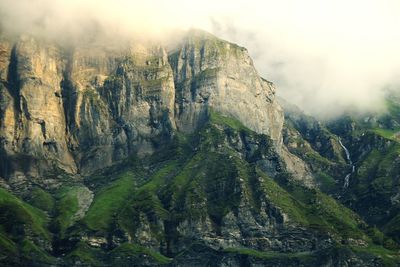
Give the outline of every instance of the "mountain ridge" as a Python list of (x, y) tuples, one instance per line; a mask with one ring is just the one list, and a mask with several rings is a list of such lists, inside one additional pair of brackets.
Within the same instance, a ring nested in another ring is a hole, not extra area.
[[(90, 171), (90, 166), (85, 166), (85, 157), (94, 157), (83, 153), (73, 153), (80, 147), (85, 151), (92, 146), (107, 146), (115, 150), (114, 142), (119, 147), (117, 151), (104, 153), (114, 156), (100, 160), (109, 165), (114, 161), (125, 157), (135, 150), (145, 153), (152, 152), (151, 144), (146, 140), (158, 134), (164, 134), (174, 128), (187, 132), (193, 131), (202, 120), (203, 107), (208, 105), (242, 119), (250, 128), (267, 133), (275, 128), (271, 135), (279, 147), (281, 126), (283, 118), (278, 106), (272, 100), (274, 89), (259, 78), (246, 51), (209, 35), (202, 41), (204, 33), (195, 31), (187, 39), (186, 44), (179, 47), (169, 56), (164, 48), (158, 46), (150, 48), (137, 44), (119, 52), (108, 52), (102, 48), (93, 51), (78, 47), (69, 53), (50, 44), (41, 47), (32, 37), (24, 37), (12, 47), (3, 44), (3, 77), (2, 134), (4, 141), (6, 154), (24, 154), (23, 147), (34, 146), (27, 149), (29, 154), (34, 150), (38, 153), (58, 161), (59, 167), (70, 173), (76, 173), (78, 168), (81, 172)], [(247, 97), (262, 94), (269, 101), (257, 100), (255, 105), (268, 109), (273, 106), (269, 111), (247, 110), (263, 123), (256, 123), (254, 118), (244, 112), (240, 112), (238, 107), (246, 97), (236, 97), (236, 90), (251, 93)], [(235, 81), (234, 74), (240, 72), (249, 73), (251, 85)], [(239, 68), (227, 70), (231, 66), (239, 66)], [(237, 106), (226, 106), (234, 101)], [(230, 89), (228, 94), (224, 89), (227, 85)], [(186, 84), (192, 80), (199, 84)], [(88, 144), (87, 139), (93, 139), (92, 144)], [(192, 88), (197, 88), (198, 92), (191, 92)], [(111, 124), (118, 125), (111, 130)], [(228, 63), (228, 60), (241, 61)], [(123, 148), (126, 141), (129, 147)], [(44, 88), (34, 93), (39, 87)], [(7, 55), (10, 59), (7, 66)], [(99, 114), (98, 118), (91, 114)]]
[[(356, 180), (351, 176), (348, 190), (343, 190), (343, 182), (350, 168), (339, 135), (352, 154), (348, 136), (340, 134), (340, 123), (328, 124), (320, 122), (276, 98), (274, 85), (259, 76), (246, 49), (203, 32), (192, 31), (171, 51), (162, 46), (136, 43), (120, 48), (78, 46), (70, 50), (26, 36), (14, 43), (3, 40), (0, 44), (0, 134), (1, 138), (0, 163), (1, 186), (0, 197), (0, 245), (3, 249), (0, 260), (7, 265), (74, 265), (105, 266), (109, 265), (174, 266), (255, 266), (259, 265), (318, 266), (389, 266), (399, 264), (398, 244), (375, 227), (364, 222), (370, 215), (360, 216), (343, 205)], [(380, 227), (396, 239), (397, 228), (390, 225)], [(352, 159), (358, 171), (358, 160)], [(356, 200), (362, 200), (355, 190)]]

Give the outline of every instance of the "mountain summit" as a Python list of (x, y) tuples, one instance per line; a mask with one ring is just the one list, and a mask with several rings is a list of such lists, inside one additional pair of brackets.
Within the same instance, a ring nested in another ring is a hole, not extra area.
[[(1, 132), (4, 163), (1, 174), (12, 183), (13, 179), (24, 179), (29, 183), (32, 177), (38, 177), (53, 168), (62, 170), (69, 174), (88, 174), (122, 160), (134, 154), (142, 155), (154, 153), (160, 144), (173, 137), (175, 133), (192, 133), (207, 121), (210, 110), (238, 119), (247, 127), (259, 133), (268, 134), (279, 149), (282, 139), (283, 111), (274, 99), (275, 90), (272, 84), (259, 76), (246, 49), (219, 39), (202, 31), (191, 31), (171, 52), (159, 45), (144, 45), (140, 43), (130, 43), (117, 48), (105, 46), (86, 46), (65, 47), (26, 36), (13, 41), (5, 40), (1, 41), (1, 92), (2, 96), (1, 111)], [(20, 163), (21, 157), (25, 163), (23, 167)]]
[[(246, 266), (381, 266), (399, 263), (396, 227), (388, 236), (364, 221), (368, 216), (362, 217), (339, 202), (345, 196), (342, 185), (352, 189), (356, 163), (346, 145), (348, 141), (334, 125), (324, 125), (282, 100), (283, 108), (277, 101), (274, 84), (259, 76), (246, 49), (198, 30), (191, 30), (171, 47), (148, 42), (129, 42), (113, 46), (98, 44), (65, 45), (25, 35), (17, 38), (0, 38), (0, 230), (0, 262), (5, 266)], [(397, 212), (394, 203), (391, 212)]]

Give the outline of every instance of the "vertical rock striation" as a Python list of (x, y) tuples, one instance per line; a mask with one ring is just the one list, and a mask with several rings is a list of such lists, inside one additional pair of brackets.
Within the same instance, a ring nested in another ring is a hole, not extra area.
[(276, 142), (276, 147), (280, 148), (282, 140), (281, 132), (283, 124), (283, 114), (282, 110), (275, 100), (275, 89), (272, 84), (259, 76), (246, 49), (219, 39), (203, 32), (194, 31), (186, 37), (179, 48), (171, 53), (169, 57), (174, 74), (177, 98), (177, 110), (176, 114), (177, 128), (185, 132), (192, 131), (204, 118), (205, 111), (208, 107), (223, 114), (236, 118), (249, 128), (257, 132), (269, 135)]
[(0, 175), (14, 177), (18, 183), (19, 177), (27, 176), (38, 177), (42, 171), (54, 165), (68, 173), (76, 173), (76, 166), (73, 158), (68, 148), (65, 132), (66, 127), (64, 110), (61, 95), (61, 86), (63, 63), (62, 56), (57, 46), (25, 36), (12, 44), (3, 41), (2, 48), (2, 62), (6, 63), (1, 65), (2, 71), (1, 84), (2, 88), (1, 119), (2, 169)]
[(149, 155), (170, 141), (175, 132), (190, 133), (207, 121), (211, 110), (237, 119), (250, 129), (268, 135), (274, 142), (277, 150), (281, 150), (283, 117), (282, 110), (275, 100), (275, 90), (272, 84), (259, 76), (246, 49), (199, 31), (190, 31), (172, 51), (168, 52), (161, 45), (136, 42), (109, 46), (95, 44), (67, 47), (24, 36), (15, 41), (1, 40), (0, 53), (1, 103), (0, 116), (0, 132), (2, 155), (1, 176), (7, 178), (39, 177), (51, 169), (56, 174), (62, 172), (72, 175), (79, 174), (85, 175), (125, 159), (131, 155)]

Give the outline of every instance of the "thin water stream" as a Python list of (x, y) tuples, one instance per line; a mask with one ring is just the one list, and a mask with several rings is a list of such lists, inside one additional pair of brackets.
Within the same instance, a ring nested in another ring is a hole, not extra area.
[(339, 136), (338, 142), (339, 140), (339, 143), (344, 150), (346, 155), (347, 162), (352, 166), (352, 169), (350, 173), (349, 173), (345, 176), (343, 188), (347, 188), (349, 185), (351, 175), (355, 172), (355, 165), (353, 165), (353, 163), (351, 159), (351, 156), (349, 151), (343, 144), (340, 137)]

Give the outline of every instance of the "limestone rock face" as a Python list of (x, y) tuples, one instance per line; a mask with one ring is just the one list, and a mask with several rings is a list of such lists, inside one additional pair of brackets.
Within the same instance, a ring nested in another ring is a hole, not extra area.
[(174, 88), (172, 71), (168, 63), (166, 50), (161, 47), (128, 46), (115, 51), (106, 51), (102, 48), (95, 49), (87, 48), (78, 48), (70, 56), (70, 65), (66, 73), (64, 95), (67, 101), (67, 119), (71, 136), (71, 143), (78, 161), (81, 173), (87, 173), (121, 160), (134, 153), (144, 154), (153, 152), (155, 139), (163, 135), (169, 136), (174, 125), (173, 119), (174, 105)]
[[(139, 42), (64, 45), (24, 36), (14, 39), (0, 38), (0, 185), (16, 195), (0, 188), (0, 261), (6, 266), (24, 266), (35, 262), (53, 266), (105, 265), (110, 266), (157, 266), (164, 264), (181, 266), (380, 266), (384, 255), (386, 260), (395, 255), (383, 248), (383, 233), (371, 229), (355, 214), (318, 189), (334, 194), (342, 190), (340, 180), (349, 170), (338, 137), (321, 124), (303, 115), (291, 114), (285, 106), (285, 127), (282, 109), (276, 101), (273, 84), (259, 77), (246, 50), (202, 32), (192, 31), (170, 50), (158, 44)], [(387, 157), (381, 164), (396, 162), (386, 175), (398, 184), (398, 145), (370, 134), (358, 137), (359, 148), (369, 149), (366, 144), (376, 144)], [(399, 192), (396, 187), (381, 203), (392, 202), (390, 213), (398, 214)], [(397, 217), (386, 217), (394, 226), (390, 230), (395, 237)], [(368, 174), (369, 160), (356, 171)], [(353, 153), (361, 158), (364, 152)]]
[(170, 60), (174, 73), (174, 78), (176, 87), (177, 101), (176, 121), (178, 129), (191, 132), (204, 117), (204, 112), (207, 107), (240, 120), (247, 127), (257, 132), (269, 135), (276, 142), (276, 147), (280, 148), (282, 138), (281, 133), (283, 122), (283, 112), (279, 105), (274, 101), (275, 95), (275, 89), (272, 84), (259, 76), (246, 49), (221, 40), (202, 32), (194, 32), (185, 39), (181, 46), (170, 54)]
[[(237, 119), (250, 129), (268, 135), (274, 141), (276, 149), (280, 151), (282, 140), (283, 112), (274, 98), (275, 90), (272, 84), (259, 76), (246, 49), (219, 39), (203, 32), (192, 31), (178, 45), (168, 52), (165, 47), (155, 44), (134, 42), (110, 46), (96, 44), (67, 47), (26, 36), (13, 40), (2, 39), (0, 46), (0, 78), (1, 102), (0, 111), (1, 167), (0, 176), (6, 178), (19, 177), (21, 183), (26, 177), (38, 177), (52, 169), (55, 175), (61, 171), (71, 175), (81, 174), (86, 175), (132, 156), (151, 154), (171, 139), (175, 132), (190, 133), (207, 121), (210, 109)], [(25, 159), (21, 165), (21, 158)]]
[[(12, 175), (19, 171), (34, 177), (41, 169), (54, 164), (59, 168), (70, 173), (76, 172), (76, 167), (73, 157), (68, 149), (65, 131), (66, 127), (61, 88), (63, 62), (60, 51), (57, 46), (38, 41), (28, 37), (21, 37), (10, 50), (10, 46), (5, 44), (2, 56), (10, 58), (2, 58), (2, 62), (8, 62), (7, 70), (3, 69), (6, 65), (2, 65), (2, 89), (1, 121), (2, 157), (6, 157), (3, 164), (10, 164), (2, 170), (2, 174), (8, 174)], [(6, 159), (10, 157), (19, 159), (19, 163)]]

